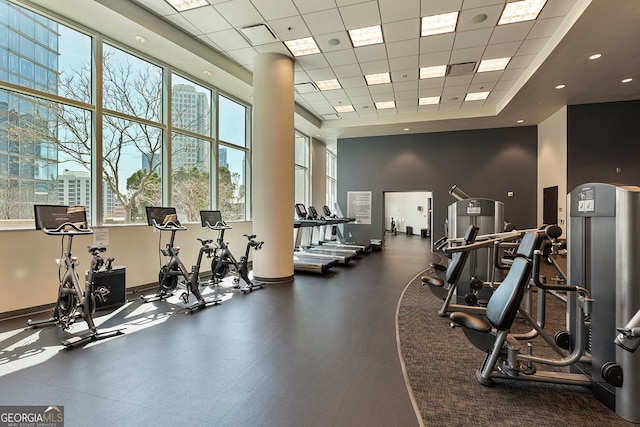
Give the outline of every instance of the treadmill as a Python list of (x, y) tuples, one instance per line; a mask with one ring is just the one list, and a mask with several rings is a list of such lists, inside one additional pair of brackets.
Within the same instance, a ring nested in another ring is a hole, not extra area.
[[(320, 243), (324, 246), (334, 246), (338, 248), (358, 249), (362, 253), (364, 253), (371, 250), (371, 244), (362, 245), (355, 243), (349, 243), (341, 242), (338, 240), (331, 240), (330, 238)], [(328, 221), (330, 220), (335, 221), (339, 224), (342, 224), (355, 221), (355, 218), (341, 218), (336, 216), (338, 215), (333, 214), (327, 205), (323, 206), (324, 219)], [(325, 231), (324, 237), (326, 238), (328, 233)], [(309, 208), (310, 212), (312, 208), (311, 205)]]
[[(302, 272), (323, 274), (338, 264), (339, 260), (335, 258), (309, 256), (303, 252), (295, 251), (293, 255), (294, 265), (294, 271)], [(302, 225), (300, 221), (294, 219), (294, 229), (299, 229)]]
[(334, 257), (339, 259), (341, 264), (346, 264), (358, 255), (358, 251), (353, 249), (347, 249), (327, 247), (317, 246), (313, 246), (313, 229), (316, 227), (326, 226), (327, 221), (320, 219), (315, 219), (309, 218), (306, 208), (303, 204), (296, 204), (295, 207), (301, 226), (296, 237), (296, 249), (309, 255)]

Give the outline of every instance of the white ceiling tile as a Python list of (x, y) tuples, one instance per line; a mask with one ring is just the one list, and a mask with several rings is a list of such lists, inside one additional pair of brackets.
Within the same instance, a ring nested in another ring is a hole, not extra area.
[(509, 90), (515, 84), (517, 80), (513, 79), (514, 80), (506, 80), (503, 75), (503, 78), (495, 85), (494, 90)]
[(416, 80), (415, 84), (415, 88), (410, 88), (412, 89), (404, 91), (399, 91), (395, 90), (395, 84), (394, 87), (394, 91), (396, 96), (396, 100), (411, 101), (417, 104), (418, 98), (418, 85)]
[(360, 107), (366, 105), (373, 106), (373, 101), (367, 89), (367, 93), (363, 95), (351, 96), (349, 96), (350, 99), (354, 106)]
[(418, 93), (418, 98), (437, 96), (441, 96), (442, 94), (442, 88), (420, 88), (419, 86)]
[(411, 56), (404, 57), (398, 58), (390, 58), (389, 61), (390, 71), (394, 72), (398, 71), (415, 70), (416, 76), (417, 79), (417, 75), (419, 66), (418, 62), (418, 58), (415, 54)]
[(331, 10), (326, 10), (303, 15), (303, 19), (313, 34), (320, 34), (331, 33), (339, 31), (346, 31), (342, 22), (339, 12), (335, 9), (329, 9)]
[(346, 31), (341, 31), (339, 32), (329, 33), (317, 35), (314, 38), (317, 44), (321, 51), (325, 53), (335, 51), (345, 50), (349, 50), (353, 49), (350, 41)]
[(421, 0), (420, 16), (424, 17), (425, 16), (437, 15), (438, 14), (459, 11), (462, 7), (462, 0)]
[(455, 38), (453, 49), (458, 49), (482, 46), (486, 46), (493, 32), (493, 28), (484, 28), (486, 29), (481, 29), (469, 31), (457, 32)]
[(345, 91), (349, 96), (350, 98), (363, 97), (368, 97), (370, 100), (370, 94), (368, 90), (368, 87), (365, 86), (355, 87), (345, 89)]
[(474, 74), (466, 74), (468, 75), (452, 76), (447, 76), (445, 82), (444, 86), (446, 87), (463, 86), (467, 85), (468, 86), (471, 82), (473, 78)]
[(361, 87), (366, 87), (366, 82), (363, 76), (361, 75), (358, 76), (339, 78), (339, 82), (343, 88), (347, 89), (347, 93), (352, 93), (348, 89), (352, 88)]
[(397, 99), (401, 99), (400, 98), (399, 92), (407, 92), (412, 91), (414, 94), (414, 98), (417, 93), (418, 87), (418, 83), (417, 79), (408, 80), (408, 81), (397, 80), (392, 78), (393, 84), (393, 90), (397, 97)]
[(254, 46), (255, 49), (260, 53), (279, 53), (283, 55), (293, 57), (289, 51), (284, 44), (280, 42), (275, 43), (271, 43), (262, 45)]
[(414, 39), (412, 40), (408, 40), (386, 44), (387, 54), (389, 58), (397, 58), (402, 57), (413, 56), (417, 60), (419, 52), (419, 39)]
[(495, 86), (496, 82), (489, 82), (485, 83), (472, 83), (469, 87), (468, 92), (472, 92), (491, 91)]
[(388, 61), (384, 60), (379, 61), (360, 62), (360, 67), (364, 75), (373, 74), (388, 72), (390, 71)]
[(304, 14), (307, 13), (323, 10), (334, 8), (336, 7), (334, 0), (293, 0), (300, 13)]
[(369, 1), (367, 2), (354, 4), (349, 6), (339, 7), (340, 14), (345, 26), (348, 30), (366, 27), (381, 24), (379, 10), (377, 1)]
[(557, 18), (543, 19), (537, 19), (532, 29), (528, 35), (528, 38), (534, 38), (551, 37), (555, 33), (562, 21), (564, 17), (555, 17)]
[(226, 51), (231, 50), (243, 48), (250, 47), (250, 44), (239, 34), (237, 30), (233, 29), (227, 29), (229, 30), (220, 31), (206, 34), (205, 36), (218, 45), (221, 49)]
[(152, 11), (160, 16), (165, 16), (175, 14), (176, 10), (172, 7), (165, 1), (149, 0), (134, 0), (135, 2)]
[(491, 44), (496, 44), (520, 41), (524, 40), (535, 22), (531, 21), (526, 22), (516, 23), (507, 25), (503, 25), (496, 27), (489, 42)]
[(280, 40), (285, 41), (308, 37), (312, 35), (301, 16), (297, 16), (295, 17), (290, 17), (269, 21), (269, 26)]
[(324, 53), (325, 56), (329, 64), (334, 67), (351, 64), (357, 64), (358, 62), (355, 54), (352, 48), (348, 50), (345, 50), (332, 52), (328, 52)]
[(350, 64), (348, 65), (338, 66), (334, 66), (333, 68), (336, 75), (339, 79), (343, 78), (347, 78), (357, 76), (359, 76), (364, 82), (364, 78), (362, 76), (362, 72), (358, 64)]
[(507, 69), (511, 69), (524, 68), (528, 67), (532, 63), (536, 56), (535, 54), (530, 54), (528, 55), (517, 55), (511, 59), (508, 65)]
[(446, 34), (436, 35), (431, 36), (421, 37), (420, 40), (420, 50), (421, 54), (426, 53), (439, 52), (444, 51), (448, 51), (452, 49), (455, 38), (455, 33), (450, 33)]
[(243, 65), (249, 64), (253, 64), (254, 59), (259, 53), (252, 47), (248, 47), (250, 48), (246, 48), (228, 51), (226, 53), (240, 64)]
[(472, 84), (493, 83), (495, 83), (500, 80), (501, 76), (503, 75), (504, 71), (495, 71), (478, 73), (474, 73), (473, 76)]
[(377, 44), (379, 45), (374, 45), (359, 47), (354, 49), (357, 58), (359, 62), (368, 62), (382, 60), (387, 60), (387, 54), (386, 49), (384, 44)]
[(418, 17), (420, 13), (420, 0), (405, 0), (400, 2), (396, 0), (379, 0), (380, 13), (382, 18), (382, 22), (385, 23), (404, 20), (412, 18)]
[(332, 102), (334, 100), (343, 100), (348, 98), (347, 94), (346, 93), (343, 89), (335, 89), (337, 90), (322, 91), (322, 92), (328, 101)]
[(453, 64), (469, 62), (475, 62), (479, 61), (482, 57), (485, 50), (484, 46), (480, 47), (476, 47), (464, 49), (456, 49), (451, 52), (450, 64)]
[(313, 81), (319, 81), (332, 79), (336, 78), (331, 68), (323, 68), (321, 69), (316, 69), (307, 71), (309, 78)]
[(179, 13), (176, 13), (171, 15), (166, 16), (165, 19), (179, 28), (186, 32), (190, 34), (201, 34), (200, 30), (192, 24), (192, 23)]
[(442, 88), (445, 78), (443, 77), (439, 77), (441, 78), (437, 78), (423, 79), (419, 80), (419, 90), (428, 89), (438, 88)]
[(339, 7), (348, 6), (363, 2), (363, 0), (335, 0), (336, 5)]
[[(236, 28), (263, 23), (263, 17), (251, 3), (249, 0), (236, 0), (217, 4), (214, 7), (230, 24)], [(192, 11), (197, 13), (200, 9), (195, 9)]]
[(297, 9), (292, 0), (251, 0), (252, 3), (258, 11), (266, 20), (270, 20), (282, 18), (290, 16), (294, 16), (299, 14)]
[(405, 40), (417, 40), (420, 35), (420, 22), (419, 18), (412, 19), (388, 23), (383, 23), (382, 28), (385, 41), (387, 43)]
[(488, 6), (495, 5), (500, 5), (504, 8), (505, 0), (464, 0), (463, 7), (463, 9), (470, 9)]
[[(504, 7), (504, 2), (501, 4), (493, 5), (477, 8), (473, 8), (462, 10), (459, 16), (458, 22), (457, 31), (465, 31), (486, 28), (493, 28), (496, 26)], [(486, 15), (486, 19), (481, 22), (475, 22), (480, 16), (478, 15)]]
[(302, 68), (308, 71), (310, 70), (329, 67), (329, 65), (325, 58), (323, 54), (314, 54), (310, 55), (307, 55), (294, 58), (298, 64), (299, 63)]
[(537, 54), (541, 50), (548, 41), (548, 38), (541, 38), (537, 39), (525, 40), (520, 47), (516, 53), (520, 55)]
[(575, 0), (571, 0), (557, 1), (548, 0), (538, 17), (538, 19), (544, 19), (553, 17), (562, 16), (566, 15), (574, 6), (576, 2)]
[(317, 92), (310, 92), (302, 94), (297, 94), (301, 97), (304, 98), (307, 102), (312, 103), (322, 102), (327, 103), (327, 101), (324, 93), (323, 93), (319, 91), (315, 91)]
[(380, 84), (369, 86), (369, 92), (371, 93), (372, 97), (382, 94), (392, 94), (393, 92), (393, 87), (391, 83), (386, 83), (388, 84)]
[(307, 82), (311, 82), (313, 80), (308, 76), (307, 72), (298, 67), (300, 69), (297, 69), (294, 73), (294, 78), (295, 84), (303, 83)]
[(450, 63), (450, 57), (451, 53), (448, 51), (443, 51), (441, 52), (425, 54), (421, 54), (419, 60), (419, 67), (425, 67), (442, 65), (446, 65)]
[(485, 50), (484, 54), (481, 56), (484, 58), (494, 58), (511, 57), (515, 56), (519, 49), (522, 42), (511, 42), (509, 43), (505, 43), (492, 45), (488, 45)]
[(521, 76), (525, 69), (508, 69), (503, 72), (501, 79), (502, 80), (508, 81), (517, 79)]

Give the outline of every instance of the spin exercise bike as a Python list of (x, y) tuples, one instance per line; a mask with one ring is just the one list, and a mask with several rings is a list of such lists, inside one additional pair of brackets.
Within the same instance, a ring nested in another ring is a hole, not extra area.
[(160, 268), (157, 292), (153, 295), (141, 296), (142, 302), (149, 302), (163, 300), (173, 295), (179, 283), (186, 285), (186, 290), (180, 295), (180, 299), (187, 305), (191, 293), (196, 297), (197, 301), (186, 309), (188, 313), (222, 302), (216, 295), (211, 298), (204, 298), (199, 289), (201, 285), (199, 275), (203, 254), (210, 258), (215, 249), (209, 245), (214, 241), (210, 239), (197, 238), (201, 244), (196, 264), (191, 267), (191, 272), (187, 269), (179, 257), (180, 248), (174, 245), (175, 236), (176, 232), (188, 230), (178, 222), (175, 207), (146, 207), (148, 223), (157, 230), (171, 232), (171, 237), (165, 248), (159, 250), (165, 257), (169, 257), (168, 261)]
[[(229, 248), (228, 244), (224, 239), (225, 230), (232, 229), (232, 227), (222, 220), (221, 211), (201, 211), (201, 221), (203, 226), (209, 229), (218, 231), (218, 235), (211, 265), (212, 277), (214, 284), (218, 284), (229, 274), (232, 266), (235, 274), (233, 281), (234, 289), (238, 289), (245, 294), (264, 287), (264, 284), (252, 281), (249, 276), (248, 264), (249, 254), (252, 247), (255, 250), (260, 250), (264, 242), (255, 240), (256, 235), (252, 234), (242, 234), (248, 239), (244, 255), (238, 260), (234, 257)], [(240, 278), (245, 282), (245, 287), (240, 287)]]
[(89, 235), (94, 233), (87, 225), (85, 206), (76, 206), (35, 205), (36, 229), (41, 229), (46, 235), (61, 236), (63, 247), (65, 237), (67, 237), (67, 247), (62, 259), (58, 260), (59, 270), (65, 269), (64, 275), (60, 278), (57, 299), (52, 315), (48, 320), (36, 321), (28, 320), (27, 325), (33, 328), (56, 325), (66, 330), (80, 317), (85, 321), (88, 327), (88, 332), (63, 340), (62, 345), (67, 348), (124, 334), (123, 328), (106, 331), (98, 331), (92, 318), (96, 308), (96, 300), (106, 303), (109, 289), (104, 286), (95, 287), (93, 275), (102, 269), (111, 270), (114, 258), (108, 258), (105, 265), (105, 261), (100, 254), (106, 251), (105, 246), (89, 246), (88, 250), (92, 257), (90, 268), (87, 274), (85, 289), (82, 289), (76, 268), (78, 261), (76, 257), (72, 256), (72, 247), (73, 237), (79, 235)]

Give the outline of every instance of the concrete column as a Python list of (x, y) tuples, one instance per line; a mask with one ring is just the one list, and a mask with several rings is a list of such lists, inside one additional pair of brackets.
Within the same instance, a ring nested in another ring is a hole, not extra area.
[(265, 242), (262, 250), (253, 252), (253, 269), (255, 280), (270, 282), (289, 281), (293, 279), (293, 235), (294, 199), (294, 65), (292, 58), (279, 54), (266, 53), (258, 56), (254, 61), (253, 92), (254, 105), (253, 124), (252, 212), (254, 233)]

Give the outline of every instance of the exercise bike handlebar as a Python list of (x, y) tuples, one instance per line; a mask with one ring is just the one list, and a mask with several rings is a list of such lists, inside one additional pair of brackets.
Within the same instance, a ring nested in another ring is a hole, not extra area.
[(61, 224), (61, 225), (54, 229), (42, 228), (44, 233), (50, 235), (74, 235), (91, 234), (94, 232), (89, 228), (80, 228), (75, 224), (70, 222), (66, 222)]
[(153, 222), (153, 226), (157, 229), (163, 231), (182, 231), (187, 230), (187, 228), (176, 222), (172, 221), (166, 221), (168, 222), (162, 224), (158, 224), (154, 218)]
[(222, 221), (217, 221), (215, 225), (211, 225), (208, 220), (205, 223), (208, 228), (215, 230), (221, 230), (232, 229), (232, 226), (226, 224), (226, 222)]
[[(502, 242), (511, 240), (515, 240), (522, 237), (524, 232), (510, 232), (508, 233), (500, 233), (498, 237), (486, 238), (490, 235), (481, 236), (485, 238), (485, 240), (464, 245), (452, 246), (447, 247), (442, 251), (446, 254), (450, 254), (460, 252), (464, 252), (492, 246), (497, 242)], [(449, 242), (451, 243), (455, 241), (465, 241), (461, 238), (459, 239), (450, 239)], [(497, 234), (492, 236), (498, 236)]]

